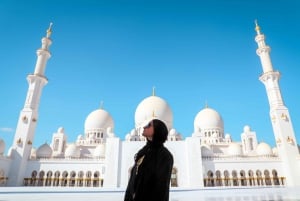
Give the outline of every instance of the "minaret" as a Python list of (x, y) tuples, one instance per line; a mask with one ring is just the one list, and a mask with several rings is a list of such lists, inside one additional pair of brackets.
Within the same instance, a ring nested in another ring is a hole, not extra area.
[(49, 47), (52, 42), (50, 38), (52, 30), (52, 22), (47, 30), (46, 36), (41, 39), (42, 47), (36, 51), (37, 56), (37, 60), (35, 68), (34, 73), (27, 76), (27, 80), (29, 85), (27, 95), (24, 106), (20, 113), (15, 135), (12, 147), (13, 147), (11, 154), (12, 161), (8, 181), (8, 186), (21, 186), (23, 182), (24, 175), (26, 170), (27, 162), (30, 156), (33, 141), (36, 127), (38, 119), (38, 109), (43, 87), (47, 84), (48, 80), (45, 76), (45, 72), (46, 64), (51, 55), (49, 51)]
[(266, 45), (265, 40), (265, 36), (261, 32), (260, 28), (255, 21), (256, 26), (255, 29), (257, 34), (254, 40), (258, 43), (258, 48), (256, 52), (260, 58), (263, 70), (263, 72), (259, 79), (265, 86), (269, 102), (270, 108), (270, 116), (277, 146), (279, 157), (281, 158), (283, 170), (283, 173), (286, 178), (286, 186), (296, 186), (300, 185), (300, 174), (298, 170), (297, 163), (297, 158), (299, 158), (299, 154), (296, 140), (294, 132), (290, 115), (288, 109), (284, 104), (281, 93), (279, 85), (280, 74), (278, 71), (274, 71), (272, 65), (270, 57), (270, 47)]

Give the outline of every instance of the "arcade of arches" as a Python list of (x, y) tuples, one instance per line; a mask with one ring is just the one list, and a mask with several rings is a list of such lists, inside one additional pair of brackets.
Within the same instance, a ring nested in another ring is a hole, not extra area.
[(102, 187), (103, 185), (103, 180), (100, 176), (100, 174), (98, 170), (93, 173), (91, 171), (83, 172), (85, 171), (80, 171), (77, 173), (74, 171), (69, 172), (65, 171), (62, 172), (58, 171), (55, 172), (49, 171), (47, 173), (43, 171), (37, 172), (38, 171), (33, 171), (30, 178), (24, 178), (24, 186), (58, 186), (65, 187), (69, 186), (86, 187)]
[[(222, 172), (218, 170), (214, 172), (209, 170), (204, 177), (203, 181), (205, 187), (232, 186), (285, 186), (285, 177), (279, 177), (277, 172), (274, 168), (271, 172), (268, 170), (260, 171), (262, 170), (255, 170), (257, 171), (250, 170), (247, 172), (243, 170), (238, 171), (234, 170), (230, 172), (231, 171), (226, 170)], [(36, 171), (32, 171), (30, 178), (24, 178), (24, 186), (58, 186), (65, 187), (69, 186), (86, 187), (102, 187), (104, 181), (101, 177), (99, 171), (91, 172), (93, 171), (80, 171), (77, 173), (74, 171), (69, 172), (65, 171), (62, 172), (58, 171), (53, 172), (51, 171), (46, 172), (41, 170), (40, 172)], [(171, 187), (178, 187), (178, 171), (176, 167), (173, 167), (171, 178)], [(5, 175), (4, 170), (0, 170), (0, 186), (5, 186), (8, 178), (3, 176)]]
[(279, 185), (284, 186), (285, 184), (285, 177), (279, 177), (277, 171), (273, 169), (271, 173), (269, 170), (265, 170), (262, 172), (261, 170), (257, 170), (254, 172), (253, 170), (249, 170), (247, 173), (243, 170), (239, 171), (234, 170), (230, 173), (227, 169), (223, 173), (223, 177), (220, 170), (217, 170), (214, 175), (214, 172), (210, 170), (207, 173), (206, 177), (204, 177), (204, 186), (207, 187), (228, 186), (281, 186)]

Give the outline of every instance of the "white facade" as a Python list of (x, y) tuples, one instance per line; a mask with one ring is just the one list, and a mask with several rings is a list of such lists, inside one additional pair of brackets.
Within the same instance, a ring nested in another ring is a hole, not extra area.
[(3, 155), (5, 144), (0, 138), (0, 186), (61, 186), (125, 188), (127, 184), (134, 155), (145, 143), (145, 139), (142, 135), (142, 124), (145, 120), (154, 116), (164, 121), (169, 129), (168, 141), (164, 144), (174, 156), (174, 164), (171, 182), (171, 187), (190, 188), (196, 188), (229, 186), (246, 186), (250, 187), (265, 186), (300, 186), (300, 174), (298, 170), (300, 166), (300, 159), (298, 147), (287, 107), (283, 103), (278, 82), (280, 74), (273, 70), (269, 54), (270, 49), (265, 43), (264, 37), (256, 23), (257, 35), (255, 39), (258, 45), (257, 53), (261, 60), (263, 71), (260, 79), (265, 85), (270, 106), (270, 119), (272, 123), (277, 147), (271, 148), (267, 143), (258, 143), (256, 134), (247, 124), (243, 129), (240, 142), (233, 142), (229, 134), (224, 134), (224, 123), (220, 114), (212, 108), (206, 107), (197, 113), (194, 120), (194, 132), (184, 140), (173, 126), (173, 115), (172, 110), (164, 99), (155, 95), (154, 90), (152, 96), (146, 97), (137, 107), (135, 114), (135, 126), (126, 136), (124, 141), (114, 134), (114, 119), (103, 107), (91, 112), (84, 123), (84, 135), (80, 135), (75, 142), (68, 142), (64, 128), (59, 128), (53, 135), (51, 144), (44, 144), (35, 150), (32, 146), (38, 115), (38, 108), (43, 86), (47, 83), (45, 71), (47, 61), (50, 57), (49, 47), (51, 43), (51, 25), (47, 31), (47, 36), (42, 39), (42, 46), (37, 52), (38, 57), (34, 73), (28, 76), (29, 87), (24, 107), (21, 111), (14, 140), (7, 156)]

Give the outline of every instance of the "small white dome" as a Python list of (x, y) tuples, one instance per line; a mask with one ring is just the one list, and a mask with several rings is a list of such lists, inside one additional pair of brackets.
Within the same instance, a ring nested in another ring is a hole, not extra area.
[(226, 134), (225, 137), (225, 139), (231, 139), (231, 135), (230, 134)]
[(100, 144), (95, 148), (93, 156), (94, 154), (94, 157), (105, 157), (105, 144)]
[(46, 143), (42, 145), (36, 150), (36, 157), (39, 158), (50, 158), (52, 155), (52, 148)]
[(114, 123), (112, 118), (110, 114), (106, 111), (102, 109), (97, 109), (89, 114), (85, 121), (85, 127), (84, 125), (85, 131), (85, 133), (89, 132), (91, 129), (92, 131), (95, 129), (105, 129), (105, 130), (109, 127), (113, 128), (114, 127)]
[(146, 98), (137, 106), (137, 108), (135, 112), (135, 122), (136, 128), (139, 128), (147, 120), (155, 118), (162, 120), (166, 125), (169, 131), (173, 126), (173, 114), (171, 109), (167, 102), (163, 99), (159, 97), (155, 96), (151, 96)]
[(240, 145), (236, 143), (232, 142), (232, 144), (231, 142), (227, 149), (227, 154), (230, 156), (241, 156), (243, 152), (242, 153), (242, 149), (241, 145)]
[(201, 145), (201, 153), (203, 157), (209, 157), (213, 156), (213, 151), (212, 151), (210, 146), (206, 144), (202, 144), (204, 145)]
[(224, 126), (222, 117), (220, 116), (218, 112), (217, 112), (213, 109), (209, 108), (205, 108), (199, 112), (196, 116), (194, 122), (195, 131), (201, 130), (216, 129), (220, 129), (223, 133)]
[(250, 126), (246, 125), (246, 127), (245, 125), (243, 131), (246, 133), (251, 131), (251, 130)]
[(175, 136), (176, 134), (176, 130), (175, 129), (171, 129), (169, 133), (170, 136)]
[(256, 149), (256, 151), (257, 155), (262, 156), (269, 156), (273, 154), (273, 152), (270, 146), (267, 144), (263, 142), (259, 143)]
[(63, 127), (59, 127), (57, 133), (64, 133), (64, 128)]
[(77, 148), (77, 145), (73, 143), (74, 144), (71, 144), (67, 145), (67, 147), (65, 153), (65, 157), (70, 158), (79, 158), (80, 156), (80, 150), (78, 146)]
[(77, 140), (78, 141), (83, 140), (84, 139), (83, 135), (79, 134), (81, 135), (78, 135)]
[(0, 155), (3, 155), (5, 150), (5, 143), (3, 139), (0, 139)]

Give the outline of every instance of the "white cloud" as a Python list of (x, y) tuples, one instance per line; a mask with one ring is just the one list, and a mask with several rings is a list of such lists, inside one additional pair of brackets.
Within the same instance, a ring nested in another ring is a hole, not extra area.
[(12, 132), (15, 130), (13, 128), (3, 127), (1, 127), (0, 130), (2, 132)]

